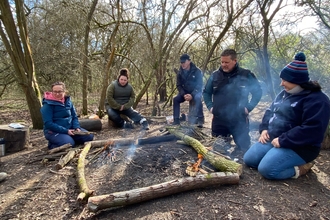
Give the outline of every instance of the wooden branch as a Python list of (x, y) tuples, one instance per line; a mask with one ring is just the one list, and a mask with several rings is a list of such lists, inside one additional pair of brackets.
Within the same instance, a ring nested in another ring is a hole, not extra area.
[(204, 174), (198, 175), (195, 177), (187, 177), (154, 185), (146, 187), (121, 192), (117, 192), (105, 195), (95, 196), (89, 197), (87, 206), (90, 211), (95, 212), (104, 209), (108, 208), (128, 205), (166, 196), (172, 194), (200, 188), (207, 187), (215, 185), (234, 184), (239, 184), (239, 178), (238, 174), (234, 173), (230, 173), (216, 172), (218, 173)]
[(124, 146), (131, 145), (136, 145), (135, 140), (136, 139), (130, 138), (126, 138), (124, 139), (114, 139), (102, 140), (92, 141), (90, 142), (92, 147), (102, 147), (109, 142), (113, 141), (114, 145), (126, 145)]
[(57, 169), (55, 170), (59, 170), (62, 169), (65, 165), (71, 161), (71, 159), (75, 157), (77, 150), (70, 150), (64, 157), (60, 159), (58, 163), (57, 163), (55, 167)]
[(77, 165), (77, 178), (79, 187), (81, 192), (78, 196), (77, 200), (80, 201), (85, 200), (83, 199), (87, 198), (94, 193), (94, 191), (89, 189), (85, 178), (85, 171), (84, 173), (85, 165), (85, 160), (86, 156), (89, 151), (91, 147), (91, 142), (87, 142), (84, 147), (81, 153), (80, 153)]
[(62, 156), (68, 153), (66, 152), (59, 152), (49, 155), (40, 155), (34, 158), (30, 158), (33, 159), (27, 162), (28, 163), (32, 163), (46, 159), (49, 161), (53, 160), (57, 160), (58, 159)]
[(54, 153), (62, 151), (67, 149), (71, 147), (72, 145), (70, 143), (66, 143), (68, 144), (65, 144), (56, 148), (54, 148), (48, 151), (48, 154), (54, 154)]
[(197, 140), (193, 138), (178, 131), (174, 128), (168, 128), (169, 132), (173, 134), (182, 139), (185, 143), (190, 145), (191, 146), (196, 150), (198, 154), (202, 154), (205, 159), (213, 166), (218, 170), (224, 172), (235, 172), (239, 174), (237, 175), (241, 175), (243, 171), (242, 166), (242, 165), (236, 162), (216, 154), (209, 150), (204, 146)]

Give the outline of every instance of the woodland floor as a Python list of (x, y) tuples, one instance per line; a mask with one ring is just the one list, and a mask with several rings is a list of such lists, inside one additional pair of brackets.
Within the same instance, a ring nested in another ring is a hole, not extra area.
[[(330, 151), (326, 150), (322, 151), (310, 173), (304, 177), (282, 181), (272, 181), (262, 178), (257, 171), (243, 165), (243, 172), (238, 185), (222, 185), (183, 192), (124, 207), (113, 208), (94, 213), (88, 211), (85, 204), (76, 202), (79, 191), (76, 178), (76, 162), (72, 162), (59, 171), (52, 172), (57, 161), (49, 161), (45, 163), (33, 160), (39, 155), (47, 153), (47, 142), (43, 137), (42, 131), (31, 129), (29, 145), (22, 151), (0, 157), (0, 172), (8, 172), (8, 178), (0, 184), (0, 219), (145, 219), (282, 219), (330, 219)], [(139, 146), (132, 148), (123, 147), (116, 150), (117, 162), (105, 159), (101, 155), (98, 159), (92, 160), (86, 165), (85, 174), (89, 188), (95, 190), (96, 195), (106, 194), (139, 188), (185, 177), (186, 161), (197, 161), (197, 152), (191, 147), (179, 144), (175, 141)], [(151, 122), (149, 131), (144, 131), (138, 126), (131, 130), (118, 129), (108, 126), (107, 119), (104, 117), (102, 131), (96, 132), (95, 140), (105, 140), (113, 138), (140, 138), (158, 136), (161, 130), (166, 124), (165, 120), (157, 122)], [(24, 100), (0, 100), (0, 124), (7, 124), (16, 122), (31, 126), (31, 122)], [(257, 128), (268, 102), (260, 102), (258, 106), (251, 114), (251, 136), (254, 143), (258, 139)], [(205, 134), (210, 134), (211, 115), (205, 110), (206, 122), (202, 130)], [(242, 163), (243, 152), (234, 151), (230, 157)], [(140, 104), (137, 109), (147, 116), (150, 107)], [(165, 111), (164, 115), (172, 115), (170, 108)]]

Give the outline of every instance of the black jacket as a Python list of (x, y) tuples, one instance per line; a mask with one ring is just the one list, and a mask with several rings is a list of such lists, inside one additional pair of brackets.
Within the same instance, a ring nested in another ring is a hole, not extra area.
[(177, 81), (176, 85), (180, 95), (184, 96), (186, 94), (192, 94), (190, 95), (194, 96), (197, 94), (202, 92), (203, 86), (203, 75), (200, 69), (192, 62), (190, 64), (190, 68), (186, 75), (185, 73), (184, 75), (184, 71), (181, 66), (179, 72), (177, 75)]

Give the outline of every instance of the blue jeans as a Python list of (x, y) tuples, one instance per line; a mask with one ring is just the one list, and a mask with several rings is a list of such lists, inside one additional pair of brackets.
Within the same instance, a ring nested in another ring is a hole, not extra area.
[(107, 111), (109, 119), (114, 122), (115, 125), (120, 128), (124, 126), (124, 121), (121, 117), (120, 114), (126, 115), (129, 118), (136, 123), (140, 123), (141, 125), (141, 120), (145, 118), (138, 112), (132, 108), (131, 108), (121, 111), (111, 108), (108, 106), (106, 106)]
[[(49, 133), (45, 134), (45, 137), (48, 141), (48, 148), (51, 149), (70, 143), (73, 146), (71, 147), (75, 147), (76, 144), (84, 144), (85, 142), (92, 141), (94, 137), (94, 135), (93, 134), (85, 135), (74, 135), (72, 136), (67, 134), (63, 134), (52, 132), (54, 133)], [(87, 130), (80, 128), (81, 131), (85, 131), (86, 132)]]
[(253, 168), (257, 168), (260, 174), (267, 179), (280, 180), (291, 178), (295, 175), (295, 171), (294, 166), (298, 166), (302, 165), (306, 163), (299, 155), (292, 150), (287, 148), (275, 148), (269, 141), (265, 144), (258, 142), (249, 148), (249, 149), (244, 155), (243, 160), (246, 165)]
[[(197, 120), (202, 120), (204, 121), (203, 107), (202, 102), (202, 93), (199, 93), (192, 97), (194, 98), (189, 102), (190, 109), (189, 107), (190, 111), (188, 116), (191, 123), (197, 123)], [(180, 104), (184, 102), (185, 100), (183, 96), (179, 94), (173, 98), (173, 118), (175, 119), (179, 119), (180, 115)]]

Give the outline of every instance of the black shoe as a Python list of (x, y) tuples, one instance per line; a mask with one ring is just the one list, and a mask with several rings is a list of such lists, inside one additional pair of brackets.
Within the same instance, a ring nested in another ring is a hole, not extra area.
[(126, 129), (133, 129), (134, 128), (132, 123), (130, 122), (125, 122), (123, 127)]
[(147, 121), (143, 121), (142, 126), (144, 130), (149, 130), (149, 126)]
[(174, 119), (173, 123), (170, 125), (180, 125), (180, 120), (178, 119)]

